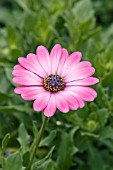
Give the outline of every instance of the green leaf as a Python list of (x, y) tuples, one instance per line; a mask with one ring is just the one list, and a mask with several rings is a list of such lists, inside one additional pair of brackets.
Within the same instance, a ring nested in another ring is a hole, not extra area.
[(77, 131), (78, 131), (80, 127), (79, 126), (75, 126), (70, 132), (70, 139), (73, 141), (74, 136)]
[(55, 169), (53, 165), (53, 161), (51, 160), (49, 160), (46, 164), (45, 170), (54, 170)]
[(65, 170), (63, 169), (67, 170), (69, 169), (72, 163), (72, 158), (75, 153), (79, 151), (78, 150), (75, 146), (74, 148), (73, 140), (70, 135), (70, 134), (63, 132), (62, 131), (62, 136), (60, 146), (58, 152), (58, 156), (56, 164), (57, 166), (60, 170)]
[(104, 137), (104, 141), (102, 138), (101, 142), (109, 148), (111, 152), (112, 151), (113, 153), (113, 141), (108, 139), (108, 138), (105, 139)]
[(40, 147), (43, 146), (49, 146), (55, 138), (56, 136), (56, 130), (54, 130), (50, 132), (49, 136), (45, 138), (41, 141), (39, 145)]
[(105, 87), (106, 87), (113, 84), (113, 70), (112, 70), (108, 73), (106, 73), (106, 74), (102, 80), (102, 86)]
[(34, 113), (33, 109), (29, 108), (31, 107), (20, 105), (14, 105), (10, 106), (0, 106), (0, 111), (6, 114), (10, 114), (14, 113), (15, 115), (15, 112), (22, 112), (20, 113), (25, 112), (28, 113), (26, 114), (32, 115), (33, 111)]
[(37, 122), (38, 121), (33, 121), (33, 133), (35, 138), (37, 139), (38, 135)]
[(35, 166), (36, 164), (37, 166), (42, 164), (46, 161), (52, 157), (52, 154), (55, 148), (55, 146), (53, 146), (45, 157), (37, 162), (36, 162)]
[(22, 55), (20, 50), (18, 46), (18, 49), (12, 49), (10, 52), (11, 59), (12, 61), (16, 61), (17, 63), (18, 58)]
[[(109, 64), (109, 61), (113, 62), (113, 55), (112, 57), (113, 51), (113, 41), (111, 41), (108, 45), (106, 49), (104, 54), (106, 65)], [(112, 63), (111, 64), (112, 66)]]
[(93, 133), (87, 132), (81, 132), (81, 136), (87, 136), (95, 138), (98, 138), (100, 136), (98, 135)]
[(17, 85), (16, 86), (14, 82), (13, 84), (12, 78), (13, 80), (13, 75), (12, 74), (13, 68), (7, 67), (6, 66), (5, 71), (7, 78), (12, 85), (16, 87)]
[[(35, 31), (35, 27), (37, 26), (35, 24), (39, 23), (38, 22), (36, 23), (37, 15), (34, 14), (28, 14), (25, 16), (25, 21), (24, 21), (27, 26), (25, 29), (26, 29), (26, 31), (29, 31), (31, 33), (32, 32), (33, 33)], [(34, 25), (34, 27), (31, 26)], [(33, 30), (31, 31), (31, 30)], [(32, 32), (33, 31), (33, 32)]]
[(83, 36), (82, 39), (82, 43), (86, 41), (94, 36), (95, 36), (100, 33), (101, 29), (102, 28), (98, 27), (90, 31), (88, 31), (88, 33)]
[[(55, 170), (51, 168), (53, 168), (52, 159), (51, 161), (52, 154), (54, 150), (55, 146), (53, 146), (47, 155), (42, 159), (38, 161), (33, 164), (31, 170), (37, 170), (38, 167), (38, 170), (44, 170), (42, 169), (46, 170)], [(50, 168), (51, 169), (49, 169), (49, 168)]]
[(29, 145), (29, 139), (30, 137), (27, 132), (23, 123), (21, 123), (21, 124), (18, 131), (19, 133), (18, 141), (19, 141), (21, 148), (21, 150), (23, 154), (28, 151)]
[(7, 133), (4, 138), (2, 142), (2, 148), (3, 152), (6, 147), (8, 143), (10, 138), (10, 134), (8, 133)]
[(7, 28), (7, 32), (9, 47), (11, 49), (16, 49), (18, 45), (18, 40), (17, 36), (16, 31), (12, 26), (8, 26)]
[(3, 57), (0, 56), (0, 66), (7, 67), (13, 67), (13, 64), (11, 63), (10, 62), (7, 58)]
[(50, 158), (49, 160), (45, 161), (42, 165), (38, 166), (34, 165), (34, 167), (33, 165), (31, 170), (55, 170), (53, 162)]
[(0, 22), (7, 24), (14, 25), (15, 25), (16, 21), (15, 22), (14, 16), (11, 12), (11, 11), (5, 8), (1, 7), (0, 10)]
[(108, 108), (109, 104), (109, 97), (108, 92), (109, 94), (109, 89), (105, 88), (107, 89), (103, 88), (102, 87), (100, 84), (97, 86), (97, 90), (96, 90), (98, 95), (97, 106), (101, 108), (104, 108), (102, 107), (107, 108)]
[(106, 74), (105, 73), (105, 66), (103, 62), (103, 55), (101, 54), (100, 54), (96, 55), (96, 57), (94, 59), (95, 66), (97, 70), (97, 74), (98, 73), (102, 75)]
[(93, 170), (105, 170), (105, 164), (104, 164), (101, 156), (97, 150), (97, 148), (94, 148), (89, 142), (88, 145), (89, 159), (90, 161), (89, 162), (90, 168)]
[[(38, 29), (38, 33), (45, 43), (47, 41), (51, 35), (51, 30), (49, 24), (48, 14), (46, 10), (42, 9), (39, 14), (38, 18), (38, 22), (37, 22), (35, 30), (37, 31)], [(45, 22), (42, 22), (43, 21)]]
[(6, 103), (13, 98), (12, 97), (12, 96), (6, 93), (0, 92), (0, 103)]
[(16, 30), (11, 26), (8, 26), (7, 29), (7, 36), (9, 48), (9, 54), (10, 52), (9, 56), (10, 54), (9, 58), (10, 56), (10, 60), (15, 61), (17, 61), (18, 57), (22, 56), (21, 55), (21, 51), (19, 49), (19, 38), (18, 38)]
[(4, 160), (4, 168), (2, 169), (7, 170), (24, 170), (25, 169), (22, 165), (22, 160), (19, 152), (15, 152), (17, 153), (12, 154), (7, 158)]
[(95, 122), (98, 122), (99, 126), (104, 126), (106, 123), (109, 116), (109, 112), (107, 108), (101, 108), (103, 109), (99, 109), (95, 112), (92, 112), (89, 117), (90, 120), (95, 120)]
[(83, 22), (79, 25), (79, 27), (82, 33), (83, 34), (89, 30), (94, 28), (95, 24), (95, 18), (89, 18), (89, 19)]
[(28, 2), (30, 1), (27, 1), (23, 0), (25, 1), (21, 0), (14, 0), (21, 8), (27, 12), (30, 12), (30, 9), (28, 7)]
[[(44, 3), (44, 5), (52, 15), (53, 13), (55, 17), (56, 16), (61, 15), (64, 11), (66, 7), (66, 4), (64, 0), (60, 0), (58, 4), (56, 0), (47, 1), (45, 0)], [(59, 7), (60, 5), (60, 9)]]
[(28, 151), (24, 153), (23, 158), (23, 166), (27, 167), (30, 160), (30, 152)]
[(87, 49), (85, 51), (85, 56), (87, 56), (87, 58), (90, 62), (91, 60), (92, 65), (94, 63), (95, 65), (95, 58), (99, 51), (102, 47), (101, 46), (103, 45), (98, 45), (97, 42), (98, 41), (96, 41), (92, 38), (93, 39), (89, 39), (87, 43)]
[(101, 140), (109, 138), (113, 138), (113, 128), (112, 127), (108, 125), (108, 126), (103, 127), (99, 132), (100, 138)]
[(84, 22), (92, 18), (93, 16), (94, 18), (94, 11), (92, 7), (92, 4), (90, 0), (83, 0), (79, 1), (77, 4), (76, 2), (73, 8), (73, 11), (76, 23), (80, 23), (79, 24)]

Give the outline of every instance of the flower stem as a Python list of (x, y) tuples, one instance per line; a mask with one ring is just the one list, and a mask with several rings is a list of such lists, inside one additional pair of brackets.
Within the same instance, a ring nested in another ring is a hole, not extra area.
[(35, 140), (35, 146), (33, 148), (33, 152), (31, 158), (31, 159), (28, 165), (27, 170), (30, 170), (35, 156), (36, 154), (37, 149), (41, 140), (45, 127), (49, 119), (50, 118), (45, 117), (39, 132), (38, 135), (38, 136)]

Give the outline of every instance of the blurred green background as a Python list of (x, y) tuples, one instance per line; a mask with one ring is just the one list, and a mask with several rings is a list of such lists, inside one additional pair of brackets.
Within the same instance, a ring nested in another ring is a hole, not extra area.
[(42, 44), (50, 50), (58, 42), (70, 52), (77, 51), (81, 51), (83, 55), (83, 60), (91, 61), (96, 70), (95, 76), (100, 79), (100, 83), (94, 86), (98, 94), (98, 96), (94, 102), (86, 103), (85, 107), (76, 111), (71, 111), (67, 114), (60, 113), (57, 111), (56, 115), (50, 119), (48, 126), (46, 128), (43, 139), (38, 150), (36, 159), (32, 167), (32, 170), (113, 170), (113, 0), (41, 0), (0, 0), (0, 141), (1, 145), (0, 154), (0, 161), (3, 167), (3, 170), (24, 170), (28, 163), (30, 154), (29, 147), (33, 140), (33, 137), (36, 133), (36, 127), (40, 128), (42, 122), (42, 118), (43, 113), (37, 113), (32, 110), (32, 101), (23, 101), (19, 95), (14, 94), (15, 85), (12, 81), (12, 73), (13, 67), (17, 62), (18, 56), (25, 56), (31, 52), (35, 52), (37, 46)]

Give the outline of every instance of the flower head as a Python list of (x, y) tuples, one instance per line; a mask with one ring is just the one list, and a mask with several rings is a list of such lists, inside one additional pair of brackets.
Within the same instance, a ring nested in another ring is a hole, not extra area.
[(48, 50), (43, 46), (39, 46), (36, 51), (36, 55), (32, 53), (28, 54), (26, 58), (20, 57), (18, 60), (19, 64), (15, 66), (12, 74), (14, 75), (13, 82), (20, 85), (14, 89), (15, 93), (20, 94), (24, 100), (35, 100), (33, 106), (34, 110), (39, 112), (40, 111), (44, 111), (45, 116), (49, 117), (53, 116), (57, 108), (62, 112), (66, 113), (70, 110), (76, 110), (84, 107), (84, 102), (87, 101), (89, 102), (94, 100), (96, 98), (97, 94), (95, 90), (88, 86), (96, 84), (99, 80), (94, 77), (90, 77), (94, 74), (95, 70), (92, 66), (90, 62), (86, 61), (80, 62), (82, 55), (80, 52), (74, 52), (69, 56), (67, 49), (63, 48), (57, 43), (53, 48), (49, 54)]

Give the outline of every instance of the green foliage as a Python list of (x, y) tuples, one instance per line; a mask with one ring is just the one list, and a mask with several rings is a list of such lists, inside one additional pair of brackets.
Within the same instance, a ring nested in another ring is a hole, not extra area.
[(56, 136), (56, 130), (54, 130), (50, 132), (49, 136), (45, 138), (41, 141), (39, 146), (41, 147), (42, 146), (50, 146), (50, 145)]
[(3, 169), (6, 170), (16, 170), (14, 169), (19, 170), (23, 170), (26, 168), (22, 167), (22, 160), (19, 152), (17, 152), (11, 155), (7, 158), (5, 159)]
[(26, 130), (24, 126), (24, 124), (21, 124), (19, 128), (19, 135), (18, 140), (20, 144), (21, 148), (21, 150), (23, 154), (28, 151), (29, 143), (29, 135), (28, 135)]
[(83, 60), (89, 60), (96, 69), (95, 75), (100, 79), (100, 83), (95, 86), (94, 87), (98, 94), (98, 95), (94, 102), (86, 103), (85, 107), (76, 111), (71, 111), (67, 114), (63, 114), (58, 111), (55, 116), (51, 118), (47, 126), (42, 140), (38, 149), (31, 169), (36, 170), (113, 170), (113, 164), (112, 158), (113, 150), (113, 30), (112, 15), (113, 5), (112, 0), (78, 0), (58, 0), (60, 1), (52, 0), (1, 0), (0, 3), (0, 80), (0, 141), (1, 145), (0, 150), (0, 170), (27, 170), (27, 166), (31, 157), (32, 150), (31, 143), (33, 142), (34, 136), (36, 138), (42, 122), (41, 119), (42, 113), (37, 113), (32, 110), (32, 101), (23, 101), (19, 95), (14, 94), (15, 85), (12, 81), (13, 76), (12, 75), (13, 66), (18, 63), (17, 59), (21, 56), (25, 57), (29, 53), (35, 52), (37, 45), (45, 45), (50, 50), (57, 42), (69, 51), (69, 53), (76, 51), (81, 51), (83, 55)]
[(51, 159), (51, 157), (55, 147), (53, 146), (50, 150), (48, 154), (42, 159), (33, 164), (31, 169), (34, 170), (36, 170), (38, 167), (39, 170), (43, 170), (44, 169), (49, 170), (50, 167), (51, 170), (55, 170), (53, 168), (53, 163)]
[(10, 134), (8, 133), (7, 133), (4, 138), (2, 142), (2, 148), (3, 152), (6, 147), (10, 138)]
[(73, 145), (73, 135), (72, 133), (68, 134), (69, 133), (61, 132), (63, 133), (62, 136), (60, 146), (58, 152), (58, 156), (56, 164), (58, 170), (59, 169), (64, 170), (68, 170), (72, 163), (72, 161), (73, 155), (79, 150), (74, 146)]

